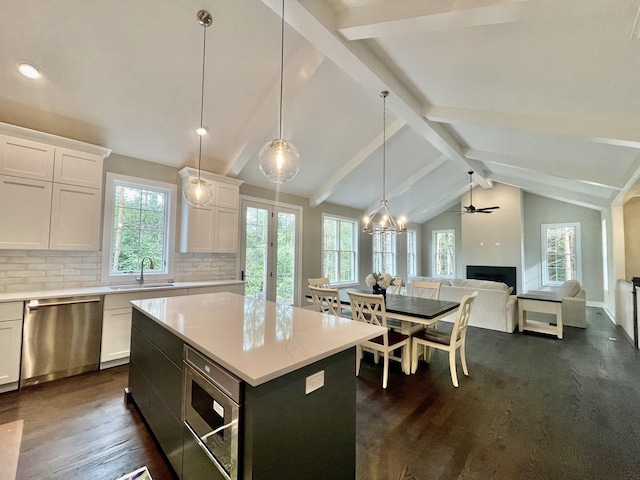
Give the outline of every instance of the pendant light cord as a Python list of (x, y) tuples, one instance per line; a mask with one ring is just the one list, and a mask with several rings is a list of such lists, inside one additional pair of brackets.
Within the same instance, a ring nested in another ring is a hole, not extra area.
[(382, 92), (383, 100), (383, 167), (382, 190), (382, 201), (386, 203), (386, 198), (385, 189), (386, 185), (385, 181), (386, 177), (386, 97), (388, 94), (388, 92)]
[(284, 42), (285, 20), (285, 0), (283, 0), (282, 3), (281, 35), (281, 54), (280, 77), (280, 92), (279, 115), (279, 138), (282, 139), (282, 129), (283, 95), (283, 78), (284, 70), (283, 66), (284, 62)]
[[(200, 128), (203, 128), (203, 118), (204, 100), (205, 78), (205, 70), (206, 48), (206, 37), (207, 25), (203, 25), (203, 44), (202, 67), (201, 92), (200, 126)], [(199, 145), (198, 168), (198, 184), (200, 181), (201, 158), (202, 148), (202, 139), (203, 135), (199, 135)]]

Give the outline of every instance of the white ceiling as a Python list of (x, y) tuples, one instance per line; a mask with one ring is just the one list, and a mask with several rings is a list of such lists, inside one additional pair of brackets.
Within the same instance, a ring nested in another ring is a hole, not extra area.
[[(455, 205), (468, 186), (467, 169), (476, 170), (475, 180), (486, 189), (496, 180), (528, 191), (596, 209), (604, 208), (631, 190), (640, 173), (640, 28), (634, 31), (640, 0), (286, 0), (283, 137), (297, 146), (303, 161), (298, 177), (278, 190), (310, 198), (311, 205), (329, 202), (366, 210), (376, 206), (382, 195), (382, 91), (387, 89), (386, 195), (392, 212), (420, 223)], [(240, 178), (251, 184), (275, 189), (261, 174), (256, 160), (263, 143), (278, 136), (278, 107), (280, 59), (280, 0), (108, 0), (11, 1), (3, 0), (0, 18), (0, 121), (104, 146), (119, 154), (178, 167), (197, 165), (198, 139), (193, 131), (199, 121), (203, 28), (197, 23), (196, 12), (204, 7), (214, 15), (214, 25), (207, 30), (207, 58), (204, 121), (212, 133), (203, 140), (203, 169)], [(36, 64), (44, 75), (38, 82), (22, 78), (14, 67), (23, 60)]]

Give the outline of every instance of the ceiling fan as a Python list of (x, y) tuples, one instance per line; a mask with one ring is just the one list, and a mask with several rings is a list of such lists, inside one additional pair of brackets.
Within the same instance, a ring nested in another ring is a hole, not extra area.
[(501, 208), (498, 206), (479, 208), (477, 208), (473, 205), (472, 196), (473, 178), (472, 180), (473, 171), (469, 171), (468, 173), (470, 177), (470, 182), (469, 186), (470, 194), (470, 202), (469, 206), (462, 206), (466, 210), (461, 213), (463, 214), (466, 213), (472, 214), (475, 213), (492, 213), (493, 210)]

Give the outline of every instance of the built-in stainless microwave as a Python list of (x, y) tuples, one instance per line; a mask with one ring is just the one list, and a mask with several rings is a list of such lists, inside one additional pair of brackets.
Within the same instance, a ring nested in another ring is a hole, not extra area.
[(215, 465), (224, 478), (231, 480), (237, 480), (239, 467), (240, 409), (242, 381), (191, 348), (185, 346), (185, 362), (183, 423), (207, 456)]

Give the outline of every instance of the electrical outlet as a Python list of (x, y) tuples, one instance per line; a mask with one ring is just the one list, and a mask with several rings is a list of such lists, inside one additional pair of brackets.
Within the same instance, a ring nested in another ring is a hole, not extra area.
[(324, 387), (324, 369), (306, 378), (306, 383), (305, 394), (309, 394), (318, 389)]

